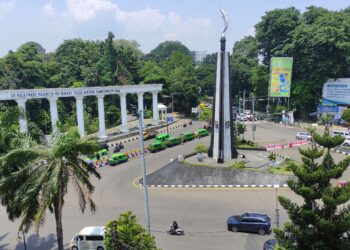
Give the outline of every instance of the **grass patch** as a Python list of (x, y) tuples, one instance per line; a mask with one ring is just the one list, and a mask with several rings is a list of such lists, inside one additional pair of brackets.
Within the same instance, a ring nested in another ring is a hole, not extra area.
[(293, 172), (287, 169), (289, 168), (285, 165), (281, 164), (281, 166), (277, 167), (271, 167), (271, 168), (267, 170), (267, 172), (277, 174), (282, 174), (293, 175)]
[(288, 158), (278, 166), (277, 167), (271, 166), (270, 169), (267, 170), (267, 172), (277, 174), (281, 174), (294, 175), (294, 174), (290, 169), (289, 167), (291, 163), (298, 163), (295, 160)]
[(228, 168), (233, 169), (237, 169), (241, 170), (246, 168), (246, 162), (242, 161), (237, 161), (235, 162), (229, 166), (228, 167)]

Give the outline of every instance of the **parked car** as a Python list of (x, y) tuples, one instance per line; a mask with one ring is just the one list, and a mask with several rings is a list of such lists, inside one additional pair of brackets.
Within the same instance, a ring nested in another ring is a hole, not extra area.
[(273, 250), (276, 245), (277, 242), (276, 239), (272, 239), (265, 241), (263, 248), (263, 250)]
[(170, 137), (169, 134), (161, 134), (157, 136), (156, 135), (155, 141), (158, 141), (163, 142)]
[(241, 215), (230, 216), (227, 220), (227, 226), (228, 230), (234, 232), (243, 231), (252, 232), (256, 232), (261, 235), (264, 235), (271, 232), (271, 221), (267, 214), (251, 213), (245, 213)]
[(158, 132), (154, 130), (147, 130), (149, 131), (145, 131), (143, 132), (144, 140), (146, 140), (154, 138), (157, 136)]
[(95, 153), (95, 157), (99, 160), (99, 159), (104, 158), (109, 156), (108, 151), (109, 150), (103, 149), (99, 150), (99, 151)]
[(310, 141), (311, 139), (311, 134), (307, 132), (297, 132), (296, 139), (299, 140), (306, 140)]
[(106, 143), (101, 143), (100, 145), (100, 149), (104, 149), (108, 150), (109, 149), (109, 145)]
[(188, 132), (184, 133), (179, 136), (181, 137), (183, 142), (191, 141), (192, 140), (196, 137), (194, 133)]
[(345, 140), (342, 144), (341, 146), (344, 147), (350, 147), (350, 140), (346, 139)]
[(109, 156), (108, 151), (109, 150), (103, 149), (101, 150), (100, 150), (93, 155), (90, 155), (84, 158), (84, 161), (89, 164), (91, 163), (93, 164), (98, 160), (100, 160), (102, 158), (107, 158)]
[(70, 249), (73, 250), (78, 250), (78, 245), (80, 249), (89, 249), (104, 250), (105, 248), (104, 243), (103, 245), (105, 230), (105, 228), (100, 226), (94, 226), (92, 227), (84, 227), (79, 233), (74, 236), (70, 242)]
[(197, 133), (198, 137), (203, 137), (209, 135), (209, 131), (206, 129), (201, 128), (197, 130)]
[(332, 132), (332, 136), (334, 136), (338, 135), (344, 137), (345, 137), (345, 138), (350, 140), (350, 136), (349, 132), (340, 130), (335, 130)]
[(237, 120), (242, 121), (247, 121), (248, 119), (246, 114), (242, 113), (243, 114), (239, 114), (237, 117)]
[(154, 153), (165, 149), (166, 147), (164, 143), (160, 141), (155, 141), (154, 143), (150, 144), (148, 148), (150, 152)]
[(167, 145), (166, 146), (170, 147), (175, 146), (181, 144), (181, 139), (177, 137), (171, 137), (169, 138), (163, 142)]
[(113, 154), (109, 160), (108, 161), (108, 162), (110, 166), (114, 166), (128, 161), (128, 156), (124, 155), (126, 154), (120, 153), (115, 153), (117, 154)]

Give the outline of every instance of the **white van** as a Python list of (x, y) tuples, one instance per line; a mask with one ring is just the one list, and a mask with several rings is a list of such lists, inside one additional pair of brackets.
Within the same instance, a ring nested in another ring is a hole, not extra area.
[(340, 130), (335, 130), (332, 132), (332, 136), (334, 136), (339, 135), (347, 139), (350, 139), (350, 135), (349, 132)]
[(70, 249), (73, 250), (104, 250), (105, 248), (103, 244), (104, 238), (105, 228), (100, 226), (93, 226), (91, 227), (84, 227), (79, 233), (74, 236), (70, 243)]
[(341, 146), (344, 147), (350, 147), (350, 140), (346, 139), (342, 144)]

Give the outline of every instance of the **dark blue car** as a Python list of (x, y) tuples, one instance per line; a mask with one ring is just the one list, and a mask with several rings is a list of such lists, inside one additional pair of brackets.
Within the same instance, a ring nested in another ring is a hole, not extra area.
[(253, 213), (245, 213), (241, 215), (231, 216), (227, 219), (227, 227), (229, 231), (235, 232), (242, 231), (251, 232), (255, 232), (261, 235), (264, 235), (271, 232), (271, 221), (269, 217), (265, 214)]

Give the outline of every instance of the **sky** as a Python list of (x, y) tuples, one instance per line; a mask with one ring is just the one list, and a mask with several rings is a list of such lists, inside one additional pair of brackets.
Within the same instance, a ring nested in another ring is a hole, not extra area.
[(232, 47), (234, 43), (245, 36), (254, 35), (254, 25), (260, 21), (265, 12), (278, 8), (285, 8), (293, 6), (304, 12), (307, 6), (315, 5), (332, 10), (339, 10), (350, 6), (349, 0), (238, 0), (223, 0), (219, 1), (213, 0), (0, 0), (0, 57), (5, 56), (10, 49), (14, 51), (22, 44), (29, 41), (39, 42), (49, 53), (53, 51), (65, 40), (76, 38), (92, 40), (105, 40), (109, 31), (113, 32), (116, 39), (136, 40), (140, 44), (140, 48), (145, 54), (155, 48), (158, 44), (167, 40), (176, 40), (181, 42), (191, 50), (213, 52), (219, 50), (219, 41), (221, 32), (224, 26), (220, 11), (222, 7), (229, 17), (229, 26), (226, 32), (227, 48)]

